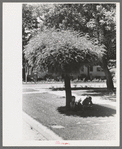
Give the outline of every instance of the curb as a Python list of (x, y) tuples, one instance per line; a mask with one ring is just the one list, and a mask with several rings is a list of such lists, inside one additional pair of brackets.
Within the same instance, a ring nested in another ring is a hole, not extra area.
[(24, 112), (22, 114), (23, 120), (27, 122), (29, 125), (40, 133), (41, 133), (42, 137), (43, 136), (48, 140), (64, 140), (52, 131), (46, 127), (44, 126), (40, 123), (35, 120), (27, 114)]

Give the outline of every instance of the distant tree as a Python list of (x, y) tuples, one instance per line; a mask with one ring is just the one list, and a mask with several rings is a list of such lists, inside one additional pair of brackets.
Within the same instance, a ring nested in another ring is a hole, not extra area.
[[(45, 26), (43, 24), (44, 19), (43, 17), (45, 13), (48, 13), (49, 9), (53, 6), (50, 4), (51, 5), (47, 4), (40, 4), (36, 3), (38, 4), (23, 4), (22, 7), (22, 48), (24, 51), (24, 48), (28, 43), (31, 38), (37, 34), (39, 30), (43, 30)], [(22, 55), (23, 59), (23, 80), (26, 80), (27, 81), (28, 70), (29, 66), (28, 61), (25, 59), (24, 54), (22, 51), (23, 57)], [(31, 69), (32, 71), (34, 70), (32, 69)]]
[(92, 18), (90, 20), (87, 24), (87, 25), (90, 29), (91, 34), (92, 33), (91, 37), (92, 36), (98, 44), (103, 44), (105, 45), (107, 50), (105, 51), (107, 52), (105, 57), (102, 57), (102, 59), (100, 59), (100, 64), (104, 71), (106, 76), (107, 82), (107, 87), (109, 90), (113, 90), (114, 87), (112, 77), (110, 72), (108, 68), (108, 64), (110, 61), (108, 60), (114, 59), (115, 61), (116, 57), (116, 18), (115, 20), (116, 12), (116, 5), (114, 4), (101, 4), (94, 6), (94, 5), (86, 5), (87, 8), (88, 6), (89, 10), (91, 6), (93, 7), (93, 10), (91, 14), (92, 14)]
[(100, 57), (104, 56), (105, 52), (104, 46), (93, 45), (91, 41), (89, 40), (84, 36), (81, 37), (79, 33), (72, 31), (68, 30), (66, 31), (46, 30), (42, 32), (41, 32), (34, 37), (30, 39), (30, 40), (24, 51), (26, 59), (28, 60), (29, 65), (33, 66), (37, 69), (41, 71), (47, 71), (50, 73), (55, 74), (59, 76), (63, 75), (64, 79), (66, 95), (66, 107), (69, 108), (70, 106), (71, 97), (70, 76), (79, 72), (81, 66), (86, 65), (93, 65), (98, 63), (99, 57)]
[[(32, 37), (38, 30), (38, 27), (39, 23), (37, 19), (37, 15), (34, 14), (34, 12), (35, 12), (33, 7), (32, 5), (24, 4), (22, 6), (22, 50), (24, 50), (24, 46), (28, 44), (28, 42)], [(23, 72), (23, 81), (24, 79), (27, 83), (28, 71), (29, 67), (28, 62), (25, 58), (24, 56), (24, 52), (22, 51)]]

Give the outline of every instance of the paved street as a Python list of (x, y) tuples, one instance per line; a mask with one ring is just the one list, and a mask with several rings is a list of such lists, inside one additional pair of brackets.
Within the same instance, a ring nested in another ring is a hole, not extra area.
[(104, 100), (103, 103), (99, 97), (94, 97), (94, 99), (93, 103), (96, 101), (95, 105), (90, 109), (86, 110), (84, 113), (80, 112), (74, 113), (70, 112), (68, 113), (63, 110), (63, 106), (65, 106), (65, 103), (64, 92), (50, 91), (45, 88), (44, 90), (44, 85), (30, 84), (32, 85), (27, 84), (29, 85), (23, 85), (23, 111), (25, 112), (36, 120), (44, 125), (66, 140), (113, 140), (115, 139), (116, 129), (116, 117), (115, 102), (107, 101), (107, 105)]
[[(23, 88), (29, 87), (27, 88), (33, 88), (33, 85), (35, 89), (37, 89), (42, 88), (40, 89), (44, 88), (43, 89), (45, 88), (56, 87), (64, 87), (64, 82), (58, 82), (54, 83), (50, 82), (46, 83), (41, 82), (37, 82), (36, 85), (33, 81), (32, 83), (26, 83), (28, 84), (24, 83), (23, 86)], [(87, 87), (85, 86), (90, 87), (100, 87), (101, 88), (106, 87), (106, 82), (79, 82), (77, 83), (71, 82), (71, 87), (75, 87), (75, 85), (78, 87)], [(116, 87), (116, 83), (114, 83), (115, 88)]]

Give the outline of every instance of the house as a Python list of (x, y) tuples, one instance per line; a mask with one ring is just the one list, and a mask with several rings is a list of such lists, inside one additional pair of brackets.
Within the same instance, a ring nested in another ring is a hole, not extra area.
[(79, 78), (81, 78), (85, 77), (83, 78), (87, 77), (92, 80), (92, 79), (97, 78), (101, 79), (105, 79), (105, 74), (103, 70), (100, 66), (92, 66), (88, 67), (84, 66), (83, 67), (82, 66), (80, 70), (80, 74)]

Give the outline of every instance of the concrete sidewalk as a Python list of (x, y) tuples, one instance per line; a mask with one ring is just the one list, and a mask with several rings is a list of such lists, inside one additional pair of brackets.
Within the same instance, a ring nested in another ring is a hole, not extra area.
[(47, 141), (47, 139), (40, 133), (39, 133), (36, 129), (32, 128), (31, 124), (28, 124), (23, 118), (22, 125), (22, 140), (27, 141), (35, 141), (33, 140), (38, 141)]
[(22, 139), (29, 140), (33, 140), (31, 139), (36, 140), (44, 140), (42, 141), (47, 140), (45, 141), (50, 140), (64, 140), (52, 131), (46, 127), (44, 126), (40, 123), (35, 120), (27, 114), (24, 112), (23, 113), (23, 130), (24, 128), (23, 133), (24, 133), (23, 136), (24, 138)]

